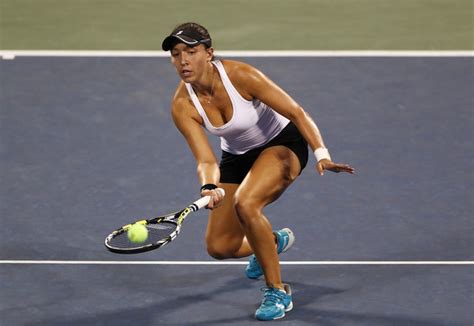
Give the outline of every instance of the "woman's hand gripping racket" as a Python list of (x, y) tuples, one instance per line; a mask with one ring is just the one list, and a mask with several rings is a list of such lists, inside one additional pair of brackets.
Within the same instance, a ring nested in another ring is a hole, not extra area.
[[(195, 212), (202, 208), (207, 206), (211, 198), (210, 196), (206, 196), (197, 200), (182, 210), (177, 212), (149, 219), (137, 221), (134, 223), (128, 224), (114, 231), (105, 238), (105, 247), (112, 252), (123, 254), (131, 254), (140, 253), (160, 248), (175, 239), (180, 232), (183, 223), (185, 219), (190, 213)], [(143, 243), (134, 243), (129, 240), (127, 234), (128, 229), (134, 224), (142, 224), (148, 229), (148, 237)], [(223, 197), (225, 194), (221, 187), (217, 189)]]

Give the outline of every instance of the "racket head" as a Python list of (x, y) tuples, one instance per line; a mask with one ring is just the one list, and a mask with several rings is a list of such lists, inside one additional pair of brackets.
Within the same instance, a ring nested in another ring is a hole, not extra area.
[[(178, 221), (184, 211), (170, 214), (147, 220), (140, 220), (130, 224), (128, 224), (114, 231), (105, 238), (105, 245), (108, 250), (115, 253), (128, 254), (141, 253), (159, 248), (171, 241), (177, 236), (180, 230), (180, 224)], [(144, 242), (136, 243), (129, 241), (127, 232), (133, 224), (142, 224), (148, 229), (148, 237)]]
[[(181, 226), (184, 220), (191, 212), (195, 212), (204, 207), (210, 202), (210, 196), (205, 196), (195, 201), (190, 205), (181, 211), (150, 219), (137, 221), (126, 225), (114, 231), (106, 237), (104, 244), (109, 251), (122, 254), (129, 254), (140, 253), (160, 248), (177, 237), (181, 229)], [(127, 232), (130, 227), (136, 223), (144, 225), (148, 231), (148, 237), (143, 243), (134, 243), (129, 240)], [(223, 189), (218, 190), (225, 196)]]

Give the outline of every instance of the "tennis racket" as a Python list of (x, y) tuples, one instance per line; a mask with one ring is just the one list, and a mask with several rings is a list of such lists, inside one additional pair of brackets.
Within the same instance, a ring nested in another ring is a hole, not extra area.
[[(205, 196), (195, 201), (185, 208), (177, 212), (149, 219), (140, 220), (122, 227), (114, 231), (105, 238), (105, 245), (108, 250), (115, 253), (124, 254), (132, 254), (145, 252), (160, 248), (167, 244), (176, 238), (180, 232), (183, 222), (190, 213), (195, 212), (204, 207), (209, 203), (211, 196)], [(144, 225), (148, 231), (148, 236), (144, 243), (134, 243), (129, 240), (127, 234), (128, 229), (135, 223)], [(222, 188), (217, 190), (223, 192)]]

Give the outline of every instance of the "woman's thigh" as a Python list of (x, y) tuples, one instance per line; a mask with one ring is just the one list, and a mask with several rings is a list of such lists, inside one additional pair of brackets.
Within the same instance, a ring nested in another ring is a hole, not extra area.
[(262, 210), (265, 206), (276, 200), (292, 182), (296, 179), (299, 174), (301, 169), (299, 160), (295, 153), (285, 146), (274, 146), (268, 148), (261, 153), (244, 180), (236, 192), (234, 202), (235, 208), (252, 209)]

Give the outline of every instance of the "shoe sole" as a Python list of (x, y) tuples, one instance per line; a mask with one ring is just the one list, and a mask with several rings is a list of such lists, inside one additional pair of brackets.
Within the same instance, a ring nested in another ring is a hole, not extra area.
[(263, 274), (257, 276), (249, 275), (246, 273), (247, 278), (255, 280), (259, 279)]
[(290, 304), (285, 309), (282, 315), (280, 316), (275, 317), (271, 319), (260, 319), (256, 317), (257, 320), (262, 321), (268, 321), (281, 319), (285, 317), (287, 315), (284, 313), (291, 311), (293, 308), (293, 304), (291, 301)]

